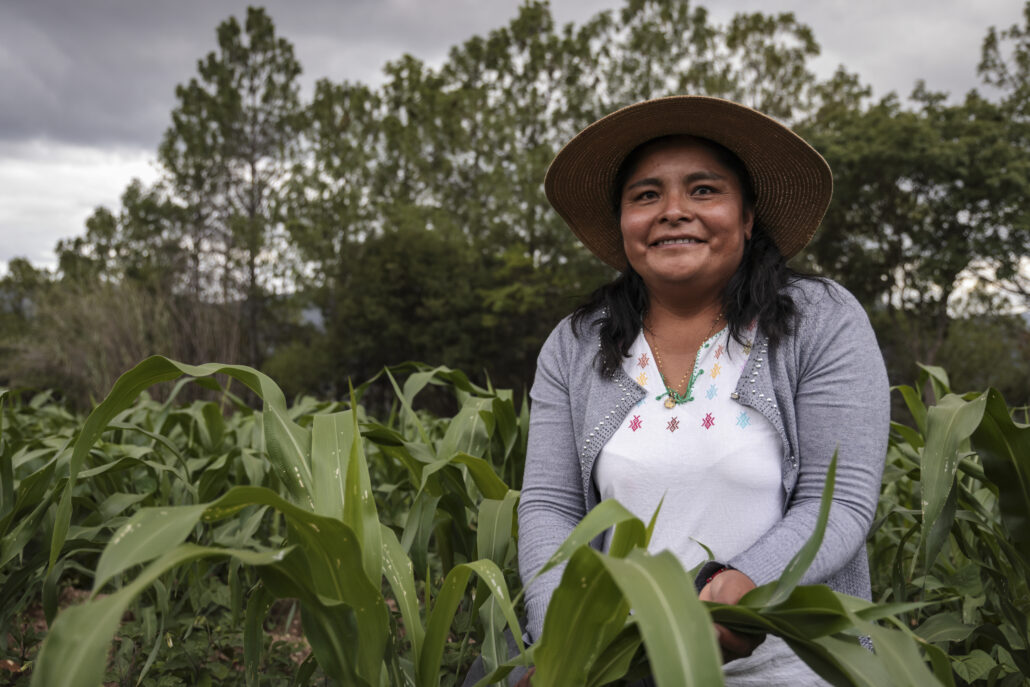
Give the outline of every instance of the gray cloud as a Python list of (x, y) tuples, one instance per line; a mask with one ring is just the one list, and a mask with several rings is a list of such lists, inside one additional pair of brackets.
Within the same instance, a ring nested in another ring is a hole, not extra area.
[[(39, 139), (100, 146), (116, 144), (155, 149), (174, 103), (174, 87), (196, 74), (196, 61), (215, 47), (215, 26), (230, 15), (245, 17), (246, 0), (159, 2), (135, 0), (7, 0), (0, 6), (0, 141)], [(931, 87), (960, 93), (978, 83), (975, 71), (979, 43), (988, 24), (1008, 24), (1019, 20), (1019, 4), (1010, 0), (982, 0), (974, 5), (960, 1), (903, 3), (874, 0), (863, 4), (833, 0), (822, 2), (738, 0), (710, 5), (714, 19), (725, 22), (735, 11), (791, 11), (813, 27), (825, 54), (815, 65), (828, 74), (840, 61), (875, 85), (880, 94), (892, 89), (907, 95), (917, 77), (926, 77)], [(304, 0), (272, 0), (265, 4), (280, 33), (293, 43), (303, 69), (306, 89), (317, 79), (379, 81), (384, 63), (407, 51), (431, 63), (443, 60), (450, 46), (504, 24), (517, 12), (518, 0)], [(620, 0), (555, 0), (553, 11), (559, 23), (584, 20), (602, 8), (621, 6)]]
[[(99, 145), (122, 144), (155, 148), (175, 103), (174, 87), (195, 75), (197, 61), (216, 47), (215, 27), (230, 15), (244, 19), (248, 2), (241, 0), (218, 2), (195, 0), (173, 3), (124, 0), (16, 0), (0, 4), (0, 89), (4, 96), (0, 111), (0, 140), (13, 141), (40, 138), (70, 143)], [(309, 89), (316, 79), (377, 81), (385, 63), (407, 51), (429, 61), (442, 59), (451, 45), (504, 24), (517, 10), (517, 0), (498, 2), (451, 0), (430, 3), (407, 0), (308, 0), (303, 3), (275, 0), (264, 3), (280, 34), (292, 42), (304, 71), (302, 81)], [(574, 4), (588, 17), (602, 3), (583, 0)]]

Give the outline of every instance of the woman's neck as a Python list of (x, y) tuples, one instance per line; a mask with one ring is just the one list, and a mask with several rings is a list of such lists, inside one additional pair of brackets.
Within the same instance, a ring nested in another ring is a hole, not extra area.
[(705, 332), (711, 332), (723, 309), (721, 298), (695, 299), (678, 298), (674, 299), (663, 298), (661, 295), (652, 293), (649, 298), (649, 308), (644, 324), (652, 335), (660, 340), (671, 351), (682, 346), (686, 350), (696, 350), (699, 339), (705, 338)]

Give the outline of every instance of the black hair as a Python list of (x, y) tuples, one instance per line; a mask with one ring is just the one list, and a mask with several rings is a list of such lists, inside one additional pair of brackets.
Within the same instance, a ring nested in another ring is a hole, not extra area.
[[(794, 302), (786, 288), (791, 282), (807, 277), (789, 268), (786, 260), (756, 217), (749, 240), (745, 242), (741, 262), (729, 280), (722, 295), (723, 311), (731, 335), (738, 343), (745, 344), (743, 332), (755, 321), (772, 343), (791, 333), (795, 324), (796, 310)], [(600, 311), (600, 348), (596, 359), (603, 374), (612, 375), (618, 369), (640, 331), (649, 307), (649, 296), (642, 277), (628, 264), (626, 269), (613, 281), (598, 288), (573, 314), (572, 323), (578, 337), (583, 322)], [(702, 138), (720, 162), (737, 176), (743, 192), (744, 210), (753, 210), (755, 197), (751, 180), (746, 168), (737, 156), (723, 146)], [(616, 177), (613, 192), (615, 211), (618, 217), (621, 191), (643, 147), (649, 145), (652, 141), (638, 148), (624, 160)]]

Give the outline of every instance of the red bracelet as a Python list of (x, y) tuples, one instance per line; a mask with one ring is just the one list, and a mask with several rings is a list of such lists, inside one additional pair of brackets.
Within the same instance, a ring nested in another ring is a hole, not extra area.
[(723, 567), (714, 573), (706, 579), (705, 584), (706, 585), (712, 582), (713, 579), (719, 575), (731, 569), (731, 568), (727, 567)]

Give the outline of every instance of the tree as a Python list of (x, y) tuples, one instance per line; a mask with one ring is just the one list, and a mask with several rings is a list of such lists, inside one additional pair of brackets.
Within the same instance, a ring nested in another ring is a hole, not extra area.
[[(276, 36), (271, 18), (262, 9), (250, 7), (243, 27), (232, 17), (217, 27), (218, 48), (198, 63), (199, 77), (176, 89), (177, 105), (159, 150), (159, 160), (165, 171), (164, 185), (179, 211), (181, 244), (191, 257), (190, 286), (195, 294), (210, 293), (213, 286), (224, 300), (243, 299), (247, 361), (257, 365), (263, 356), (260, 326), (268, 284), (276, 274), (276, 260), (271, 258), (281, 247), (284, 190), (306, 122), (299, 100), (299, 66), (290, 43)], [(205, 273), (217, 274), (215, 284), (206, 283)]]
[[(986, 84), (999, 90), (1003, 96), (1000, 104), (1008, 126), (1010, 144), (1025, 157), (1030, 156), (1030, 1), (1023, 6), (1023, 22), (1000, 31), (991, 26), (983, 42), (981, 61), (977, 69)], [(1012, 249), (1014, 254), (1024, 256), (1020, 262), (983, 265), (977, 275), (1019, 298), (1024, 306), (1030, 302), (1030, 257), (1026, 257), (1026, 225), (1030, 220), (1025, 201), (1020, 207), (1020, 216), (1013, 221), (1023, 227), (1012, 232)]]
[(834, 200), (807, 254), (827, 274), (843, 282), (869, 308), (886, 312), (889, 321), (900, 326), (899, 318), (914, 318), (919, 324), (907, 341), (921, 361), (933, 362), (948, 333), (955, 297), (983, 261), (1013, 271), (1023, 253), (1016, 247), (1030, 245), (1030, 228), (1025, 224), (1024, 200), (1030, 190), (1030, 167), (1026, 156), (1012, 145), (1004, 109), (971, 91), (961, 105), (945, 105), (945, 95), (928, 91), (920, 84), (912, 94), (914, 109), (905, 109), (892, 94), (869, 108), (824, 110), (822, 119), (809, 123), (810, 140), (827, 158), (835, 173)]

